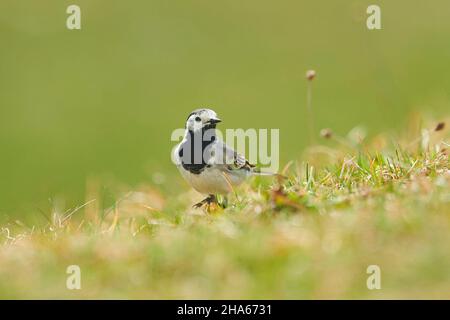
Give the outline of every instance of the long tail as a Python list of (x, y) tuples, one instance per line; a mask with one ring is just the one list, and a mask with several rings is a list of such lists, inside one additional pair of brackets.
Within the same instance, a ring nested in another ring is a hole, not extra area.
[(270, 172), (265, 171), (261, 171), (258, 167), (256, 170), (256, 168), (250, 171), (252, 175), (261, 176), (274, 176), (280, 178), (286, 178), (286, 176), (282, 175), (282, 174)]

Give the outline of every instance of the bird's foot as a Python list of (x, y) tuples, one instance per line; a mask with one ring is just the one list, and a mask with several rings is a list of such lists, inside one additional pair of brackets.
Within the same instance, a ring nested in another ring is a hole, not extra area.
[(218, 205), (218, 203), (217, 199), (215, 195), (209, 195), (208, 197), (198, 203), (193, 206), (193, 208), (200, 208), (204, 206), (206, 207), (209, 212), (210, 207), (214, 205)]

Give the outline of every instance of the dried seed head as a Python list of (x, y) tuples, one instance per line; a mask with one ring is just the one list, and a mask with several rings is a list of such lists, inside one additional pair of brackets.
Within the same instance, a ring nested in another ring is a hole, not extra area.
[(325, 128), (321, 130), (320, 133), (321, 136), (326, 139), (330, 139), (333, 135), (333, 134), (332, 130), (328, 128)]
[(306, 79), (310, 81), (312, 81), (316, 76), (316, 71), (314, 70), (308, 70), (306, 73)]
[(439, 122), (435, 128), (435, 131), (440, 131), (444, 129), (445, 127), (445, 122)]

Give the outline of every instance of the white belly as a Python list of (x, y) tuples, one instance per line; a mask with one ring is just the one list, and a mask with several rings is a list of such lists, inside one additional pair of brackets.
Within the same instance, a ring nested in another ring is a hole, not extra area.
[(199, 174), (194, 174), (186, 170), (181, 166), (178, 167), (183, 176), (189, 183), (194, 189), (201, 193), (206, 194), (226, 194), (232, 192), (232, 188), (236, 187), (244, 181), (248, 173), (242, 170), (230, 172), (223, 172), (217, 169), (210, 168), (206, 168)]

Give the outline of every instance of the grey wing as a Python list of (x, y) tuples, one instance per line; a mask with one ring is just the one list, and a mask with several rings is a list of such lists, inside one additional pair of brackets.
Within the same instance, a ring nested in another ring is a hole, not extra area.
[(243, 169), (249, 171), (251, 171), (255, 166), (249, 163), (244, 156), (241, 155), (221, 141), (220, 140), (215, 143), (214, 150), (215, 148), (214, 165), (223, 165), (228, 171), (239, 170)]

